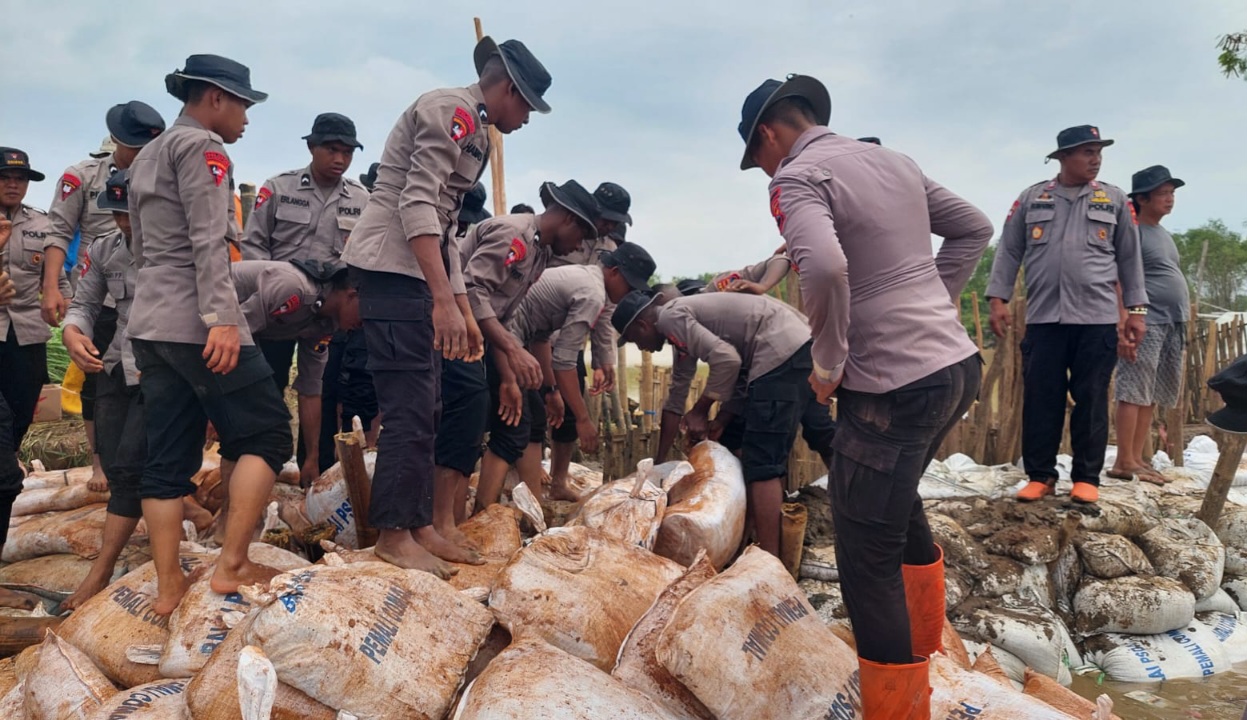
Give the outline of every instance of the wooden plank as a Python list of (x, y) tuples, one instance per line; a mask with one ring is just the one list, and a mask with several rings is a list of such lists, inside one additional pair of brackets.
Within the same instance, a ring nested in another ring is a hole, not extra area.
[(1231, 487), (1243, 455), (1244, 449), (1247, 444), (1247, 435), (1232, 435), (1214, 430), (1213, 434), (1220, 450), (1220, 454), (1209, 486), (1205, 494), (1202, 505), (1197, 517), (1214, 529), (1218, 523)]
[(639, 393), (639, 406), (642, 414), (641, 419), (641, 433), (650, 433), (653, 429), (653, 414), (655, 402), (654, 393), (654, 370), (652, 352), (642, 351), (641, 356), (641, 369)]
[(971, 292), (972, 313), (974, 322), (976, 344), (981, 353), (984, 347), (984, 339), (982, 322), (977, 292)]
[(364, 462), (363, 447), (354, 433), (341, 433), (335, 436), (336, 449), (348, 490), (356, 525), (357, 536), (360, 548), (366, 548), (375, 545), (378, 533), (368, 522), (369, 510), (371, 503), (371, 481)]
[[(490, 163), (492, 193), (495, 216), (508, 214), (509, 209), (506, 198), (505, 181), (505, 172), (503, 152), (503, 136), (492, 124), (487, 127), (490, 140)], [(482, 24), (480, 17), (474, 17), (474, 23), (476, 38), (478, 43), (484, 36)]]

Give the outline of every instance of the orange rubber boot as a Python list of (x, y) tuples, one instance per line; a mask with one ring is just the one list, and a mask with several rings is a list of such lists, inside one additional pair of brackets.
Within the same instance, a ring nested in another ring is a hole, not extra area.
[(945, 589), (944, 554), (942, 548), (936, 543), (937, 561), (928, 565), (902, 565), (902, 569), (911, 634), (911, 651), (913, 655), (928, 658), (938, 651), (943, 651), (942, 639), (945, 620)]
[(1073, 501), (1080, 503), (1088, 504), (1097, 502), (1099, 498), (1098, 486), (1085, 482), (1075, 482), (1071, 492), (1071, 497)]
[(1055, 492), (1054, 484), (1050, 484), (1042, 481), (1032, 480), (1017, 493), (1016, 500), (1023, 502), (1032, 502), (1040, 499)]
[(859, 657), (860, 677), (864, 720), (931, 720), (930, 708), (929, 661), (924, 658), (915, 658), (915, 663), (902, 665), (874, 663)]

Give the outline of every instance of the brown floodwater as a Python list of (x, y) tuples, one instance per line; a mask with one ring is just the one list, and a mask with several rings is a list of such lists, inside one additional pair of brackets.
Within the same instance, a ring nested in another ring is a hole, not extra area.
[(1098, 684), (1096, 675), (1075, 676), (1072, 689), (1081, 695), (1094, 700), (1099, 694), (1107, 694), (1114, 700), (1114, 713), (1124, 720), (1247, 720), (1247, 663), (1240, 663), (1230, 671), (1201, 680), (1173, 680), (1160, 683), (1125, 683), (1105, 680)]

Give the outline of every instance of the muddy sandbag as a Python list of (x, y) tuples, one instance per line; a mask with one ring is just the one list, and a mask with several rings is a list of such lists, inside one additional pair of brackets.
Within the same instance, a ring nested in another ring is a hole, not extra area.
[(1074, 542), (1087, 573), (1099, 579), (1113, 579), (1130, 575), (1153, 575), (1155, 570), (1143, 550), (1125, 536), (1088, 532), (1077, 535)]
[(182, 679), (165, 679), (119, 692), (107, 701), (96, 711), (85, 716), (85, 720), (182, 720), (187, 717), (186, 692), (189, 681)]
[(1005, 687), (1012, 689), (1013, 683), (1010, 677), (996, 657), (997, 653), (1005, 652), (997, 648), (993, 648), (991, 645), (986, 645), (972, 664), (972, 670), (988, 677)]
[(1247, 612), (1247, 577), (1232, 576), (1228, 575), (1223, 578), (1222, 588), (1237, 604), (1241, 611)]
[(8, 565), (0, 569), (0, 585), (25, 585), (38, 587), (54, 592), (73, 593), (86, 577), (94, 561), (74, 554), (57, 554), (26, 560)]
[(1155, 635), (1104, 634), (1088, 638), (1083, 645), (1086, 660), (1100, 668), (1111, 679), (1124, 682), (1152, 682), (1177, 679), (1198, 679), (1229, 670), (1232, 664), (1223, 646), (1209, 627), (1197, 621), (1193, 621), (1184, 628)]
[[(1080, 696), (1044, 675), (1026, 669), (1023, 693), (1034, 698), (1057, 710), (1075, 718), (1091, 719), (1097, 711), (1097, 703)], [(1115, 715), (1111, 715), (1112, 720), (1121, 720)]]
[(1223, 576), (1226, 556), (1224, 545), (1208, 526), (1198, 519), (1164, 519), (1158, 526), (1138, 537), (1137, 542), (1154, 566), (1158, 575), (1181, 581), (1199, 599), (1207, 598), (1219, 588)]
[(93, 558), (98, 555), (102, 545), (102, 534), (106, 511), (105, 504), (95, 504), (62, 513), (45, 514), (11, 528), (0, 559), (7, 563), (56, 554), (75, 554), (85, 558)]
[(66, 720), (86, 717), (116, 694), (117, 690), (108, 679), (83, 652), (50, 630), (37, 651), (34, 668), (23, 676), (25, 713), (30, 720)]
[(709, 557), (703, 550), (691, 564), (687, 572), (668, 586), (632, 629), (620, 650), (612, 675), (636, 691), (659, 702), (675, 717), (681, 720), (714, 720), (714, 715), (686, 688), (667, 671), (655, 656), (655, 647), (660, 633), (666, 626), (680, 601), (692, 591), (715, 576), (715, 569)]
[(860, 710), (860, 686), (856, 654), (823, 623), (778, 558), (751, 546), (734, 564), (687, 595), (676, 608), (668, 624), (659, 635), (655, 649), (656, 660), (721, 720), (768, 718), (854, 717)]
[(997, 555), (985, 555), (987, 562), (987, 567), (975, 574), (974, 595), (982, 597), (1001, 597), (1017, 592), (1022, 581), (1024, 568), (1022, 564), (1010, 558)]
[(695, 472), (684, 476), (669, 488), (666, 511), (662, 518), (654, 552), (686, 566), (690, 566), (700, 550), (705, 549), (715, 568), (723, 568), (739, 548), (744, 528), (746, 504), (746, 492), (740, 461), (719, 443), (707, 441), (695, 445), (688, 458)]
[(1074, 599), (1074, 631), (1084, 636), (1106, 633), (1127, 633), (1141, 635), (1154, 635), (1185, 626), (1194, 618), (1195, 598), (1182, 583), (1163, 577), (1127, 576), (1111, 580), (1085, 579)]
[(984, 547), (989, 553), (1009, 557), (1026, 565), (1045, 564), (1056, 560), (1060, 549), (1058, 533), (1060, 527), (1051, 525), (1037, 525), (1015, 524), (1004, 527), (984, 541)]
[[(159, 670), (164, 678), (189, 678), (199, 671), (229, 632), (250, 610), (250, 604), (238, 593), (221, 594), (213, 591), (210, 586), (212, 567), (204, 571), (203, 577), (191, 585), (178, 607), (169, 617), (168, 634), (160, 654)], [(248, 555), (252, 561), (285, 572), (308, 566), (308, 561), (300, 556), (264, 543), (251, 543)]]
[[(240, 709), (239, 670), (241, 653), (246, 646), (245, 637), (249, 618), (228, 634), (225, 640), (209, 658), (203, 668), (190, 682), (186, 691), (186, 701), (192, 720), (244, 720)], [(309, 697), (302, 692), (279, 681), (274, 692), (271, 720), (336, 720), (337, 711)]]
[[(85, 652), (109, 678), (123, 687), (132, 687), (157, 681), (161, 676), (157, 665), (136, 663), (127, 656), (130, 645), (162, 647), (168, 636), (169, 617), (156, 614), (151, 605), (157, 594), (157, 578), (154, 564), (149, 562), (117, 580), (83, 604), (66, 619), (58, 631), (61, 636)], [(213, 554), (198, 552), (181, 552), (180, 557), (181, 569), (188, 574), (213, 561)]]
[(1078, 652), (1064, 624), (1056, 614), (1035, 601), (1015, 596), (1006, 596), (998, 599), (976, 597), (969, 599), (950, 613), (951, 621), (958, 632), (974, 640), (990, 644), (1017, 656), (1028, 666), (1066, 685), (1071, 683), (1070, 667), (1082, 664)]
[(1014, 720), (1021, 717), (1030, 720), (1069, 720), (1070, 716), (1042, 702), (1004, 686), (987, 675), (962, 668), (945, 656), (937, 655), (931, 659), (930, 669), (931, 699), (931, 718), (977, 718), (981, 720)]
[(1239, 507), (1226, 507), (1215, 529), (1215, 533), (1222, 542), (1226, 551), (1225, 571), (1230, 574), (1237, 575), (1247, 575), (1247, 508)]
[(18, 685), (19, 681), (16, 670), (16, 657), (9, 657), (0, 660), (0, 697), (4, 696), (11, 690)]
[(676, 720), (661, 705), (609, 675), (604, 674), (588, 663), (531, 636), (515, 642), (497, 657), (466, 690), (453, 715), (453, 720), (528, 720), (532, 718), (557, 718), (561, 720)]
[(1231, 663), (1239, 663), (1247, 661), (1247, 614), (1237, 613), (1206, 612), (1197, 614), (1196, 619), (1211, 629), (1213, 635), (1222, 645)]
[(990, 561), (986, 553), (975, 538), (968, 533), (954, 518), (938, 513), (928, 513), (928, 519), (934, 539), (944, 550), (946, 564), (973, 571), (982, 571), (989, 567)]
[(279, 679), (324, 704), (353, 714), (362, 720), (409, 717), (440, 718), (446, 714), (469, 663), (495, 623), (488, 610), (429, 573), (403, 570), (383, 563), (359, 563), (340, 567), (314, 566), (276, 576), (266, 591), (250, 596), (250, 587), (242, 592), (256, 607), (244, 633), (246, 642), (259, 647), (274, 665)]
[[(350, 494), (340, 463), (335, 463), (318, 478), (306, 492), (305, 511), (308, 519), (314, 524), (325, 522), (331, 523), (338, 531), (334, 541), (339, 544), (354, 549), (360, 549), (356, 533), (355, 516), (350, 500)], [(369, 478), (374, 474), (376, 460), (376, 451), (365, 451), (364, 456), (365, 467)]]
[(1207, 598), (1196, 602), (1194, 609), (1196, 614), (1213, 612), (1233, 614), (1237, 614), (1240, 610), (1236, 601), (1223, 589), (1219, 588), (1215, 593)]
[(649, 550), (653, 549), (667, 505), (667, 493), (653, 481), (661, 481), (653, 472), (652, 460), (642, 460), (635, 474), (623, 479), (607, 483), (583, 500), (578, 512), (566, 523), (566, 527), (584, 527), (596, 529), (608, 537)]
[(499, 622), (516, 637), (535, 636), (608, 672), (614, 666), (620, 647), (634, 625), (666, 587), (683, 573), (684, 568), (647, 550), (606, 537), (599, 531), (587, 527), (554, 528), (539, 536), (513, 557), (495, 582), (488, 602)]
[(12, 512), (13, 516), (29, 515), (47, 512), (61, 512), (78, 509), (88, 505), (108, 502), (109, 492), (94, 492), (85, 484), (74, 484), (65, 486), (40, 489), (23, 490), (14, 501)]
[(458, 572), (447, 581), (455, 588), (461, 590), (476, 587), (491, 589), (497, 578), (516, 551), (520, 549), (522, 542), (519, 523), (519, 515), (515, 509), (497, 503), (459, 524), (459, 530), (471, 541), (485, 561), (483, 565), (453, 564)]

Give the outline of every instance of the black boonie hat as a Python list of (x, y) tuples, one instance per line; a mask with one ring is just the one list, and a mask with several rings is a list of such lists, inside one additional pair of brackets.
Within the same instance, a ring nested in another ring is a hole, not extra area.
[(322, 113), (315, 118), (310, 134), (302, 137), (312, 145), (317, 146), (336, 141), (363, 150), (363, 145), (357, 140), (355, 123), (348, 117), (337, 113)]
[(367, 173), (360, 174), (359, 178), (361, 183), (371, 192), (374, 188), (376, 181), (380, 163), (378, 161), (371, 164)]
[(601, 253), (599, 257), (601, 263), (606, 267), (617, 268), (634, 291), (649, 291), (649, 279), (656, 270), (656, 264), (650, 255), (645, 249), (634, 243), (627, 243), (620, 246), (615, 250)]
[(487, 192), (483, 184), (478, 182), (463, 196), (462, 207), (464, 209), (479, 210), (483, 209), (487, 198)]
[(809, 76), (791, 74), (783, 82), (773, 79), (768, 79), (748, 95), (742, 107), (741, 120), (738, 130), (746, 146), (741, 164), (741, 170), (747, 170), (757, 166), (749, 155), (749, 147), (759, 120), (766, 110), (778, 101), (790, 97), (800, 97), (809, 102), (814, 111), (818, 124), (825, 125), (829, 122), (831, 111), (831, 99), (826, 87), (818, 80)]
[(611, 321), (613, 326), (619, 335), (617, 345), (622, 346), (627, 342), (624, 336), (630, 326), (641, 313), (658, 299), (658, 294), (634, 290), (622, 299), (612, 314)]
[(0, 147), (0, 170), (21, 170), (26, 172), (29, 180), (37, 182), (45, 180), (46, 175), (31, 168), (28, 154), (20, 149), (9, 147)]
[(268, 94), (252, 89), (250, 81), (250, 71), (248, 67), (231, 59), (209, 54), (199, 54), (188, 56), (184, 68), (166, 75), (165, 82), (167, 91), (180, 101), (186, 102), (186, 81), (197, 80), (210, 83), (248, 102), (259, 103), (267, 99)]
[(106, 114), (106, 124), (112, 138), (116, 143), (133, 148), (143, 147), (166, 129), (166, 124), (159, 112), (145, 103), (136, 100), (113, 106)]
[(498, 44), (490, 36), (484, 36), (478, 43), (474, 51), (474, 62), (478, 75), (482, 72), (489, 58), (495, 54), (499, 55), (510, 78), (532, 109), (540, 113), (550, 113), (551, 107), (542, 99), (552, 82), (550, 74), (542, 64), (521, 41), (513, 39)]
[(621, 245), (627, 242), (626, 236), (628, 224), (620, 223), (606, 236)]
[(1106, 147), (1114, 144), (1114, 140), (1101, 138), (1099, 128), (1091, 125), (1070, 127), (1061, 131), (1057, 137), (1057, 149), (1047, 155), (1047, 159), (1054, 159), (1059, 152), (1086, 144), (1097, 143)]
[(677, 282), (675, 287), (682, 296), (687, 296), (699, 294), (707, 286), (706, 282), (696, 278), (688, 278)]
[(585, 239), (593, 239), (598, 237), (594, 219), (598, 214), (599, 210), (593, 195), (575, 180), (569, 180), (560, 187), (551, 182), (545, 182), (540, 189), (540, 197), (545, 207), (549, 207), (552, 203), (556, 203), (570, 212), (580, 220), (585, 232)]
[(629, 213), (631, 201), (629, 193), (621, 186), (612, 182), (604, 182), (592, 193), (600, 208), (599, 217), (619, 223), (632, 224), (632, 219)]
[(1224, 369), (1213, 376), (1207, 382), (1208, 387), (1220, 394), (1227, 406), (1207, 415), (1207, 422), (1214, 427), (1231, 434), (1247, 434), (1247, 355), (1237, 359)]
[(1167, 167), (1160, 165), (1154, 165), (1133, 174), (1132, 181), (1131, 196), (1150, 192), (1160, 187), (1166, 183), (1172, 183), (1175, 189), (1182, 187), (1186, 184), (1183, 180), (1173, 177)]
[(882, 146), (882, 143), (879, 137), (873, 136), (858, 137), (856, 141), (877, 145)]
[(348, 272), (348, 266), (340, 260), (318, 260), (306, 259), (293, 259), (288, 261), (314, 281), (320, 283), (330, 283), (337, 275)]
[(128, 213), (128, 170), (119, 170), (110, 176), (106, 183), (104, 191), (97, 196), (97, 207), (102, 210), (122, 212)]

